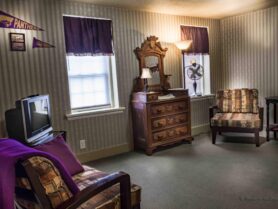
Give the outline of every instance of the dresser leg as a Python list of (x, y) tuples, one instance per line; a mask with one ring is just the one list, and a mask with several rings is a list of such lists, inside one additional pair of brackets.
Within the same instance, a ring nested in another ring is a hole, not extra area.
[(149, 156), (151, 156), (153, 154), (153, 150), (155, 149), (152, 148), (147, 148), (145, 151), (145, 153)]
[(260, 146), (260, 142), (259, 131), (255, 131), (255, 139), (256, 147), (259, 147)]
[(192, 144), (192, 141), (195, 139), (192, 137), (188, 137), (190, 138), (185, 138), (183, 141), (189, 144)]
[(267, 137), (266, 135), (266, 140), (269, 141), (269, 103), (267, 102), (266, 106), (267, 104), (267, 124), (266, 131)]
[(211, 129), (212, 140), (212, 144), (215, 144), (216, 140), (217, 131), (215, 129)]

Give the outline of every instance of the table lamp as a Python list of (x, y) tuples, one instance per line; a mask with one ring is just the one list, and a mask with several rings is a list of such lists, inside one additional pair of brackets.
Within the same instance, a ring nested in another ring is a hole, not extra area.
[(152, 78), (152, 76), (149, 68), (142, 68), (141, 80), (142, 79), (144, 79), (144, 91), (147, 92), (148, 92), (148, 90), (147, 79)]

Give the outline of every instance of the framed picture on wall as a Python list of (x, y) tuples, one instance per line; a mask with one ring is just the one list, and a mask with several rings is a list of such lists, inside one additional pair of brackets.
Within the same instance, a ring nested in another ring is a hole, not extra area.
[(10, 45), (11, 51), (24, 51), (26, 50), (25, 41), (25, 34), (21, 33), (10, 33)]

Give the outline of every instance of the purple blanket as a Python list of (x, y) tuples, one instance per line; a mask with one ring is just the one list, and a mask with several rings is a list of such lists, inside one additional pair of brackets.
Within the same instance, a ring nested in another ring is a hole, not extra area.
[(37, 156), (37, 155), (45, 157), (52, 161), (57, 168), (61, 174), (63, 179), (73, 194), (76, 194), (79, 190), (68, 172), (60, 162), (53, 156), (47, 153), (36, 150), (26, 146), (12, 139), (0, 139), (0, 209), (14, 209), (14, 200), (15, 178), (15, 165), (18, 160), (23, 160), (33, 156)]

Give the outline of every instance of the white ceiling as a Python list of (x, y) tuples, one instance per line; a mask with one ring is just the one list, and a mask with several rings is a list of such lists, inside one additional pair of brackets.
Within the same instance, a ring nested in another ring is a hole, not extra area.
[(146, 11), (161, 13), (178, 15), (185, 16), (190, 16), (210, 18), (222, 18), (239, 14), (260, 9), (267, 8), (278, 4), (278, 0), (67, 0), (72, 1), (87, 2), (98, 5), (111, 6)]

